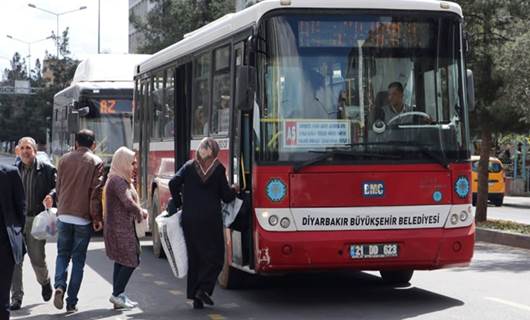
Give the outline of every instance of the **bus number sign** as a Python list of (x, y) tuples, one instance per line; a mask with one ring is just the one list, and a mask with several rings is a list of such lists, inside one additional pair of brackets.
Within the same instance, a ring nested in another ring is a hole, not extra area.
[(112, 99), (103, 99), (99, 101), (99, 107), (100, 113), (105, 114), (115, 113), (116, 111), (116, 100)]

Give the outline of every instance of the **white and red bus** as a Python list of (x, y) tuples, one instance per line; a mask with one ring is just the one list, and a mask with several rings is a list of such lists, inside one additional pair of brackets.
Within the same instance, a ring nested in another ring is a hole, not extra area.
[[(396, 283), (409, 281), (414, 271), (468, 265), (472, 257), (475, 237), (474, 214), (471, 207), (469, 129), (468, 112), (473, 104), (472, 74), (464, 68), (463, 16), (459, 5), (450, 2), (430, 1), (268, 0), (217, 20), (185, 36), (183, 40), (155, 54), (137, 67), (134, 115), (134, 145), (140, 153), (139, 189), (144, 203), (153, 217), (163, 210), (169, 197), (168, 181), (180, 165), (193, 156), (193, 150), (204, 136), (216, 137), (222, 147), (221, 160), (227, 168), (227, 179), (242, 186), (245, 205), (236, 223), (227, 230), (226, 264), (219, 281), (226, 287), (236, 286), (245, 272), (259, 274), (284, 273), (292, 271), (342, 269), (379, 270), (384, 280)], [(405, 111), (394, 117), (387, 116), (389, 83), (401, 83)], [(156, 227), (152, 224), (155, 255), (161, 254)]]

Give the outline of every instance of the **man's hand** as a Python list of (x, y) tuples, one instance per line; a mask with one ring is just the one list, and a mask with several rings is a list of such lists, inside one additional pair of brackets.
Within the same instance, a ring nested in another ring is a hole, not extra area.
[(101, 231), (103, 228), (103, 222), (101, 221), (94, 221), (92, 225), (93, 225), (93, 229), (97, 232)]
[(237, 184), (232, 184), (232, 188), (234, 189), (236, 193), (239, 193), (240, 191), (240, 186)]
[(42, 202), (45, 208), (47, 209), (52, 208), (53, 204), (53, 199), (50, 195), (46, 195), (46, 196), (43, 201), (44, 202)]

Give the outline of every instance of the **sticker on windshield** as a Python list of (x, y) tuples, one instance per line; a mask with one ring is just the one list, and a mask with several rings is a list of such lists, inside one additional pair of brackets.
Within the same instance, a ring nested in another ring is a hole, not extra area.
[(347, 120), (285, 120), (283, 123), (283, 147), (288, 148), (316, 148), (340, 146), (351, 143), (351, 133), (350, 122)]

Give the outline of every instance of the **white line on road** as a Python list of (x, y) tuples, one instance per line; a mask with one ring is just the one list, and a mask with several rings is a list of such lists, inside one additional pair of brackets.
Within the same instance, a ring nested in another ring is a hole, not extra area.
[(485, 299), (492, 301), (510, 306), (521, 309), (526, 311), (530, 311), (530, 306), (513, 302), (506, 300), (501, 299), (493, 297), (485, 297)]

